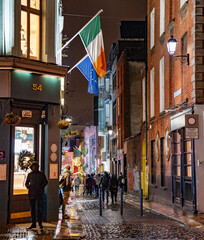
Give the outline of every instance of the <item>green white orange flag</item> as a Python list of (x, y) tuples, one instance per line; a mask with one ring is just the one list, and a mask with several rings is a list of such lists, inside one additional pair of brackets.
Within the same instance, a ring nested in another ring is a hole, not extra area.
[(106, 73), (106, 64), (104, 47), (103, 38), (100, 21), (100, 16), (98, 15), (84, 28), (79, 32), (80, 37), (84, 45), (93, 65), (95, 69), (95, 70), (100, 77), (104, 77)]

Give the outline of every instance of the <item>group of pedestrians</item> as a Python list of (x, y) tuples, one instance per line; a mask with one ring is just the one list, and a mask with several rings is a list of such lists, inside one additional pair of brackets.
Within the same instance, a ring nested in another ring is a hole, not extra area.
[[(48, 184), (48, 180), (43, 172), (39, 170), (39, 166), (38, 162), (34, 161), (31, 166), (31, 172), (28, 174), (25, 185), (28, 190), (28, 196), (30, 204), (31, 212), (32, 223), (28, 230), (36, 229), (36, 219), (38, 223), (41, 230), (43, 230), (42, 220), (43, 214), (43, 208), (42, 210), (44, 189), (47, 184)], [(110, 175), (108, 172), (104, 172), (102, 176), (98, 173), (95, 177), (95, 174), (89, 174), (85, 177), (83, 182), (85, 187), (84, 192), (91, 196), (93, 192), (97, 198), (99, 194), (99, 188), (102, 192), (102, 196), (103, 202), (106, 194), (108, 202), (108, 194), (110, 189), (112, 202), (113, 203), (117, 201), (117, 197), (118, 187), (123, 188), (125, 181), (121, 172), (118, 180), (115, 174)], [(59, 181), (60, 192), (62, 197), (62, 211), (63, 219), (69, 218), (66, 214), (66, 204), (68, 203), (70, 192), (72, 189), (72, 176), (69, 165), (67, 165), (62, 172)], [(79, 193), (79, 187), (82, 182), (80, 177), (77, 174), (74, 180), (75, 193)], [(64, 192), (62, 196), (61, 190)]]
[(125, 183), (125, 180), (122, 173), (119, 174), (121, 175), (117, 178), (118, 177), (114, 174), (110, 175), (110, 173), (106, 172), (104, 172), (103, 175), (97, 174), (96, 176), (93, 174), (88, 174), (85, 178), (85, 188), (83, 194), (92, 195), (93, 192), (97, 198), (99, 194), (99, 188), (101, 189), (102, 197), (103, 202), (105, 199), (105, 194), (108, 202), (109, 192), (110, 190), (112, 202), (113, 203), (117, 201), (117, 197), (118, 189), (120, 186), (122, 189)]

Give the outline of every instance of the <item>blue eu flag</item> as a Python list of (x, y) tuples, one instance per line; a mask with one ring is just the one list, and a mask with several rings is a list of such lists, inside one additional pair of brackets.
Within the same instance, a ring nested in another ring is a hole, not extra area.
[(77, 67), (81, 72), (87, 79), (89, 81), (88, 88), (88, 93), (97, 94), (95, 95), (99, 96), (99, 93), (97, 80), (97, 76), (94, 68), (88, 55), (84, 60), (77, 65)]

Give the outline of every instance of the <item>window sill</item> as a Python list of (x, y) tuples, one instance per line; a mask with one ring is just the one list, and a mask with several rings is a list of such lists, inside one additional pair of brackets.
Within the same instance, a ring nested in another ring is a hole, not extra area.
[(163, 111), (159, 113), (159, 116), (162, 117), (165, 115), (165, 111)]
[(154, 116), (150, 118), (150, 122), (153, 122), (155, 120), (155, 116)]
[(167, 190), (167, 187), (163, 186), (165, 187), (161, 186), (159, 187), (165, 191)]
[(150, 54), (153, 55), (155, 48), (155, 46), (153, 46), (150, 50)]
[(154, 188), (158, 188), (158, 185), (154, 184), (150, 184), (150, 186)]
[(159, 38), (160, 43), (163, 44), (165, 40), (165, 32), (163, 32)]
[(188, 10), (188, 0), (187, 0), (180, 9), (179, 12), (181, 19), (183, 19), (186, 14)]
[(171, 20), (167, 27), (169, 30), (171, 35), (173, 35), (174, 29), (175, 18)]

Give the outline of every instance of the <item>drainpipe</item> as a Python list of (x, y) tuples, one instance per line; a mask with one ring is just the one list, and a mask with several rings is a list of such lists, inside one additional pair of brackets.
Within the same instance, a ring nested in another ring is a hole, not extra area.
[[(146, 123), (145, 125), (146, 141), (146, 161), (148, 158), (148, 113), (147, 106), (148, 108), (147, 100), (148, 102), (147, 87), (147, 72), (148, 69), (147, 60), (148, 62), (147, 57), (147, 17), (146, 15), (145, 24), (145, 114), (146, 120), (145, 118)], [(147, 165), (147, 162), (146, 163)]]
[[(197, 210), (197, 206), (196, 191), (196, 171), (195, 156), (195, 142), (193, 138), (192, 140), (192, 158), (191, 162), (192, 160), (191, 166), (192, 164), (192, 178), (193, 184), (192, 182), (193, 186), (192, 190), (193, 198), (193, 212), (195, 215), (198, 211)], [(194, 114), (194, 106), (192, 106), (192, 114)]]

